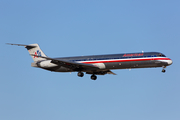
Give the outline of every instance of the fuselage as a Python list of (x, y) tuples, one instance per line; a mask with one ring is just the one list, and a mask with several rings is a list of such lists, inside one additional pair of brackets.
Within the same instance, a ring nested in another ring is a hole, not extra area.
[[(165, 67), (172, 64), (172, 60), (171, 59), (166, 57), (164, 54), (157, 52), (145, 52), (143, 53), (130, 53), (118, 54), (102, 55), (84, 56), (71, 57), (57, 58), (55, 59), (63, 60), (71, 62), (83, 63), (88, 64), (92, 64), (95, 66), (99, 67), (100, 70), (118, 69), (124, 69), (139, 68), (158, 67)], [(61, 72), (73, 72), (72, 70), (62, 67), (59, 68), (54, 71)], [(84, 70), (84, 72), (88, 72), (88, 70)]]
[(112, 74), (114, 75), (116, 74), (111, 71), (113, 69), (123, 69), (140, 68), (159, 67), (163, 67), (162, 73), (163, 72), (164, 74), (166, 66), (168, 66), (172, 64), (172, 59), (168, 58), (163, 54), (159, 52), (151, 52), (131, 53), (117, 54), (101, 55), (81, 56), (73, 57), (69, 57), (53, 58), (47, 57), (44, 53), (40, 48), (38, 44), (32, 44), (28, 45), (20, 44), (15, 44), (7, 43), (10, 45), (24, 46), (28, 51), (32, 58), (34, 62), (30, 65), (33, 67), (36, 67), (51, 71), (58, 72), (78, 72), (77, 76), (82, 77), (84, 76), (84, 72), (87, 74), (91, 74), (91, 78), (92, 80), (96, 80), (98, 75)]

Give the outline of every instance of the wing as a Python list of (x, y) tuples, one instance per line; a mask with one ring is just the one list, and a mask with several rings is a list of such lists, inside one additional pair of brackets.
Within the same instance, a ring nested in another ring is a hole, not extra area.
[(85, 73), (90, 74), (99, 74), (97, 75), (111, 74), (116, 75), (116, 74), (109, 70), (102, 70), (95, 66), (91, 64), (87, 64), (81, 63), (72, 62), (56, 59), (47, 57), (39, 56), (32, 54), (30, 55), (34, 56), (44, 58), (48, 60), (52, 60), (51, 63), (57, 64), (64, 67), (71, 69), (75, 71), (89, 71)]
[(91, 64), (89, 64), (79, 63), (66, 61), (57, 59), (47, 57), (39, 56), (32, 54), (30, 55), (33, 56), (34, 56), (47, 59), (48, 60), (52, 60), (51, 63), (53, 63), (67, 68), (71, 69), (75, 71), (93, 70), (93, 71), (98, 70), (99, 70), (99, 68)]
[(113, 72), (109, 70), (107, 73), (107, 74), (111, 74), (116, 75), (118, 74), (114, 73)]

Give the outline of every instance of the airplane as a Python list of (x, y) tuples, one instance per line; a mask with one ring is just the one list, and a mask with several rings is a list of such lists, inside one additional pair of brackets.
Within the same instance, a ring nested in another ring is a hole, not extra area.
[(89, 74), (91, 74), (91, 79), (96, 81), (97, 77), (96, 75), (101, 75), (110, 74), (117, 75), (110, 70), (117, 69), (124, 69), (143, 68), (162, 67), (162, 72), (165, 73), (165, 69), (167, 65), (168, 66), (172, 64), (172, 60), (163, 54), (159, 52), (147, 52), (131, 53), (117, 54), (99, 55), (83, 56), (71, 57), (51, 58), (46, 56), (40, 48), (38, 44), (31, 44), (27, 45), (19, 44), (14, 44), (8, 43), (6, 44), (11, 45), (24, 46), (28, 51), (34, 61), (31, 65), (33, 67), (41, 68), (47, 70), (55, 72), (77, 72), (78, 77), (83, 77), (84, 73)]

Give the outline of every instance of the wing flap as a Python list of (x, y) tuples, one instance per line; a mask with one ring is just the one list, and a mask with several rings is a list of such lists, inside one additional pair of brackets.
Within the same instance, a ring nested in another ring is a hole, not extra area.
[(118, 75), (113, 72), (109, 70), (107, 73), (108, 74), (109, 74)]

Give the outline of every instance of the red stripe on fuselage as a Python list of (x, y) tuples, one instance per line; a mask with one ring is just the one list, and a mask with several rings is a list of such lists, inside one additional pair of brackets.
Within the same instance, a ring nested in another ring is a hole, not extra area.
[(106, 63), (119, 62), (126, 62), (139, 61), (144, 61), (157, 60), (172, 60), (168, 58), (141, 58), (139, 59), (125, 59), (111, 60), (107, 60), (99, 61), (95, 61), (81, 62), (84, 63), (88, 64), (97, 63)]

